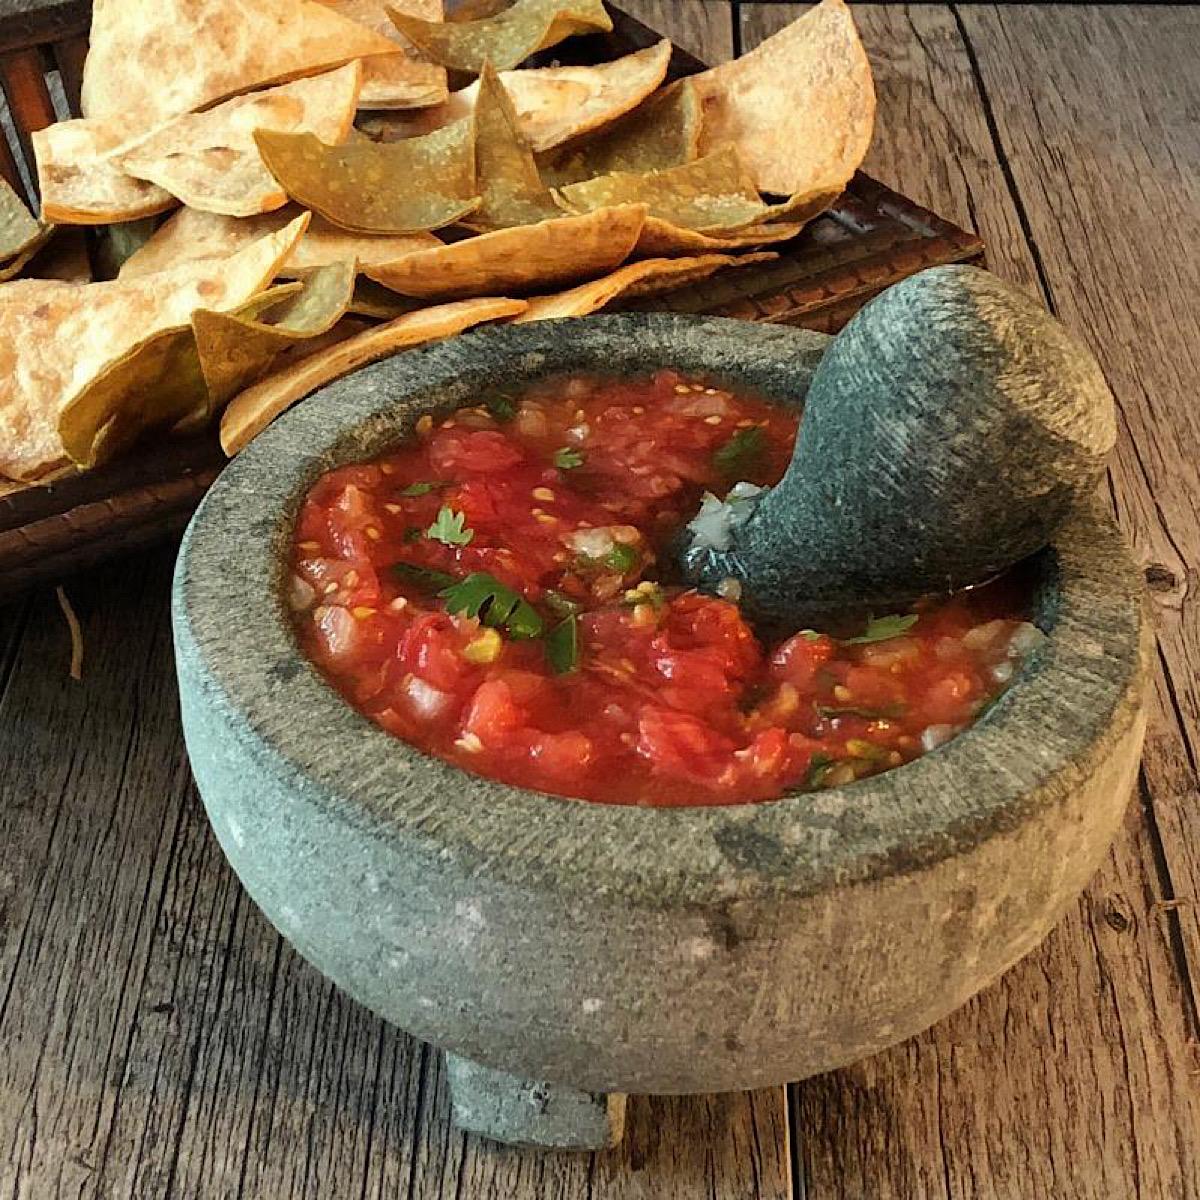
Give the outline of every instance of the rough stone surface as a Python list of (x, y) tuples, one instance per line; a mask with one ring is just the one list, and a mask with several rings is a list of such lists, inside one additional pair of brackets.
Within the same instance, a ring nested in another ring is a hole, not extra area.
[(419, 1037), (500, 1071), (591, 1092), (687, 1092), (759, 1087), (835, 1068), (915, 1033), (958, 1006), (1037, 943), (1092, 874), (1122, 817), (1145, 729), (1141, 703), (1149, 646), (1139, 576), (1108, 517), (1094, 504), (1081, 505), (1034, 564), (1036, 618), (1050, 635), (1011, 690), (973, 729), (911, 765), (847, 787), (750, 806), (659, 810), (590, 804), (531, 793), (463, 773), (396, 740), (347, 707), (298, 651), (282, 601), (282, 558), (301, 494), (323, 469), (375, 453), (409, 432), (422, 413), (445, 413), (494, 383), (512, 385), (564, 367), (634, 371), (667, 364), (711, 373), (784, 402), (799, 402), (828, 339), (798, 331), (717, 320), (629, 314), (483, 331), (370, 367), (314, 396), (272, 426), (226, 469), (195, 517), (178, 558), (173, 613), (185, 732), (196, 776), (218, 838), (254, 900), (304, 955), (357, 999)]
[(460, 1128), (497, 1141), (530, 1147), (578, 1150), (598, 1150), (615, 1146), (623, 1137), (626, 1098), (619, 1094), (594, 1093), (515, 1076), (448, 1053), (447, 1064), (455, 1124)]
[(707, 587), (731, 576), (743, 582), (742, 605), (757, 616), (790, 630), (852, 611), (894, 612), (918, 597), (983, 582), (1048, 543), (1072, 507), (1094, 490), (1115, 439), (1115, 409), (1109, 389), (1094, 357), (1036, 302), (991, 274), (965, 265), (926, 270), (887, 290), (862, 310), (834, 340), (813, 378), (791, 467), (779, 485), (765, 494), (724, 553), (689, 547), (684, 556), (688, 576)]

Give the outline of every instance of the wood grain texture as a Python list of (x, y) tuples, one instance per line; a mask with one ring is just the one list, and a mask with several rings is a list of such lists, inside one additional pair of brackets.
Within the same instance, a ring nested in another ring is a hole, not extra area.
[[(1195, 1002), (1196, 707), (1197, 621), (1187, 597), (1200, 559), (1195, 407), (1183, 401), (1200, 382), (1196, 332), (1196, 130), (1180, 136), (1183, 113), (1200, 101), (1180, 58), (1195, 41), (1195, 12), (1063, 9), (855, 6), (879, 86), (879, 126), (867, 171), (985, 236), (992, 268), (1043, 298), (1098, 351), (1123, 413), (1122, 437), (1111, 478), (1118, 516), (1150, 572), (1163, 653), (1142, 784), (1119, 842), (1084, 898), (1040, 949), (964, 1009), (922, 1036), (853, 1068), (796, 1086), (792, 1098), (803, 1181), (809, 1197), (1193, 1197), (1200, 1193), (1200, 1078), (1197, 1074)], [(744, 5), (744, 42), (749, 47), (801, 10)], [(1171, 78), (1162, 98), (1144, 82), (1164, 69)]]

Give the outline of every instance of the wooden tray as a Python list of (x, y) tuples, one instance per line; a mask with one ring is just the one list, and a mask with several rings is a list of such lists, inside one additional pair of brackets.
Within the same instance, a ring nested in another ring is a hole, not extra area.
[[(953, 262), (982, 262), (983, 242), (860, 173), (831, 211), (810, 224), (798, 239), (778, 247), (779, 259), (761, 267), (744, 268), (630, 306), (791, 324), (833, 333), (878, 291), (926, 267)], [(155, 443), (109, 466), (55, 483), (0, 497), (0, 597), (178, 534), (224, 461), (213, 434), (186, 441)], [(58, 70), (69, 110), (77, 116), (79, 81), (89, 17), (89, 5), (71, 0), (0, 0), (0, 75), (16, 128), (16, 140), (0, 138), (0, 172), (22, 191), (17, 163), (30, 161), (28, 134), (56, 118), (45, 73)], [(613, 32), (573, 39), (542, 56), (547, 60), (597, 63), (652, 45), (660, 35), (612, 5)], [(704, 64), (676, 46), (671, 65), (672, 78), (702, 70)]]

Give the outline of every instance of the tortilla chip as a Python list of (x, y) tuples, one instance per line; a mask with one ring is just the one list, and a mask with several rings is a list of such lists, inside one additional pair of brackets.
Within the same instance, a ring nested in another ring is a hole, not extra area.
[(540, 320), (583, 316), (596, 311), (622, 296), (631, 297), (673, 290), (711, 275), (727, 267), (748, 265), (777, 258), (773, 252), (740, 256), (713, 254), (694, 257), (647, 259), (627, 264), (603, 278), (592, 280), (564, 292), (532, 298), (526, 311), (515, 318), (513, 324)]
[(0, 475), (29, 480), (60, 464), (67, 453), (59, 429), (60, 417), (96, 377), (142, 342), (171, 327), (185, 326), (195, 308), (235, 308), (263, 289), (302, 232), (304, 219), (226, 259), (189, 265), (142, 279), (82, 285), (44, 280), (17, 281), (0, 290)]
[(694, 160), (698, 154), (702, 114), (700, 101), (689, 79), (683, 79), (663, 89), (649, 100), (598, 132), (571, 142), (539, 156), (538, 163), (543, 179), (552, 186), (562, 186), (614, 172), (643, 172), (672, 168)]
[[(304, 211), (291, 204), (272, 213), (241, 219), (184, 208), (167, 220), (143, 247), (127, 260), (119, 272), (122, 279), (135, 278), (192, 261), (200, 261), (228, 254), (282, 228)], [(280, 269), (279, 275), (287, 277), (346, 259), (355, 259), (360, 265), (392, 261), (410, 252), (441, 246), (440, 240), (430, 232), (405, 235), (372, 235), (348, 233), (314, 214), (306, 231)]]
[(647, 217), (634, 254), (649, 256), (668, 256), (680, 254), (698, 254), (711, 251), (722, 252), (753, 246), (769, 244), (790, 239), (798, 235), (804, 227), (801, 222), (773, 222), (753, 225), (744, 230), (725, 233), (706, 234), (678, 226), (654, 217)]
[(362, 233), (407, 234), (444, 227), (474, 211), (481, 203), (475, 188), (474, 137), (473, 122), (467, 119), (420, 138), (382, 145), (364, 139), (330, 147), (309, 134), (285, 134), (261, 131), (254, 135), (266, 164), (292, 198), (344, 229)]
[(62, 224), (109, 224), (133, 220), (166, 211), (177, 203), (169, 192), (151, 183), (131, 177), (119, 164), (118, 157), (139, 140), (126, 137), (120, 128), (104, 120), (79, 119), (53, 124), (32, 134), (44, 218)]
[(9, 261), (24, 253), (31, 246), (44, 240), (43, 233), (44, 227), (32, 214), (10, 185), (0, 177), (0, 262)]
[(312, 0), (94, 0), (89, 51), (82, 81), (82, 109), (86, 117), (107, 118), (128, 130), (134, 122), (145, 131), (180, 113), (193, 111), (250, 89), (318, 73), (365, 56), (395, 52), (395, 43)]
[[(200, 361), (198, 345), (191, 324), (163, 329), (136, 345), (93, 379), (59, 417), (59, 430), (68, 453), (77, 467), (88, 469), (110, 460), (138, 439), (147, 429), (170, 429), (192, 433), (207, 426), (214, 410)], [(301, 290), (301, 285), (293, 283), (261, 292), (232, 311), (249, 320)]]
[(370, 279), (358, 278), (347, 311), (351, 313), (382, 320), (391, 320), (398, 316), (424, 306), (422, 301), (412, 298), (403, 297)]
[(833, 193), (806, 194), (793, 197), (779, 205), (765, 205), (734, 148), (729, 145), (691, 163), (664, 170), (642, 173), (620, 172), (565, 186), (557, 192), (564, 206), (574, 212), (584, 212), (623, 203), (647, 203), (650, 215), (680, 227), (704, 232), (737, 230), (773, 219), (795, 215), (803, 219), (825, 208), (837, 195)]
[[(335, 11), (395, 43), (394, 53), (363, 58), (363, 81), (358, 107), (368, 109), (409, 109), (442, 104), (449, 95), (445, 68), (412, 57), (408, 52), (409, 43), (400, 34), (388, 16), (383, 0), (321, 0)], [(444, 18), (442, 0), (396, 0), (397, 5), (410, 15), (430, 21), (440, 21)]]
[(533, 154), (519, 132), (514, 108), (494, 69), (485, 63), (478, 82), (479, 91), (474, 115), (475, 137), (476, 187), (481, 197), (481, 205), (463, 221), (473, 229), (491, 230), (529, 224), (562, 215), (562, 210), (540, 178)]
[[(640, 104), (663, 80), (671, 54), (671, 42), (664, 40), (646, 49), (606, 63), (589, 66), (569, 66), (503, 71), (498, 76), (515, 110), (519, 132), (535, 152), (544, 152), (570, 139), (610, 123)], [(478, 81), (451, 95), (447, 102), (431, 109), (364, 120), (361, 127), (376, 140), (387, 141), (426, 133), (470, 114), (475, 108), (480, 86)]]
[(630, 205), (596, 211), (582, 216), (567, 216), (489, 233), (435, 249), (411, 254), (394, 262), (366, 267), (363, 273), (400, 294), (428, 298), (449, 298), (519, 290), (528, 291), (602, 274), (613, 269), (630, 256), (645, 218), (646, 206)]
[(221, 444), (227, 454), (233, 456), (283, 411), (320, 387), (368, 363), (392, 355), (395, 351), (452, 335), (476, 324), (519, 314), (527, 307), (524, 301), (495, 298), (479, 298), (418, 310), (295, 363), (285, 371), (268, 377), (237, 396), (226, 409), (220, 427)]
[(389, 13), (397, 28), (431, 60), (451, 69), (478, 74), (486, 61), (499, 70), (512, 69), (534, 52), (554, 45), (575, 34), (594, 31), (611, 31), (613, 26), (602, 0), (517, 0), (510, 7), (488, 18), (466, 22), (428, 22), (392, 8)]
[(255, 131), (267, 129), (286, 133), (306, 132), (329, 144), (343, 141), (353, 125), (362, 69), (357, 61), (330, 72), (229, 100), (206, 112), (178, 116), (116, 158), (117, 165), (135, 177), (158, 185), (192, 208), (235, 217), (254, 215), (280, 208), (287, 203), (287, 195), (263, 162), (254, 140)]
[(57, 228), (52, 225), (43, 225), (38, 227), (38, 232), (16, 255), (0, 266), (0, 283), (10, 280), (21, 274), (49, 241)]
[(354, 289), (355, 265), (350, 261), (319, 267), (304, 280), (302, 290), (259, 320), (254, 316), (199, 310), (191, 318), (212, 412), (268, 371), (278, 354), (290, 346), (329, 331), (345, 314)]
[(764, 192), (787, 194), (823, 191), (840, 192), (863, 160), (871, 140), (876, 100), (868, 60), (845, 0), (824, 0), (818, 5), (744, 56), (692, 78), (705, 107), (700, 152), (706, 154), (727, 143), (736, 147), (757, 187)]

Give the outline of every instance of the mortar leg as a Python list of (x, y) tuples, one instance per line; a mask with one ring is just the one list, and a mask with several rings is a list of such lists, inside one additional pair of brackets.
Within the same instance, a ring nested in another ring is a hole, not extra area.
[(550, 1149), (595, 1150), (616, 1146), (624, 1134), (625, 1095), (594, 1093), (520, 1078), (447, 1052), (446, 1058), (455, 1122), (459, 1128), (499, 1142)]

